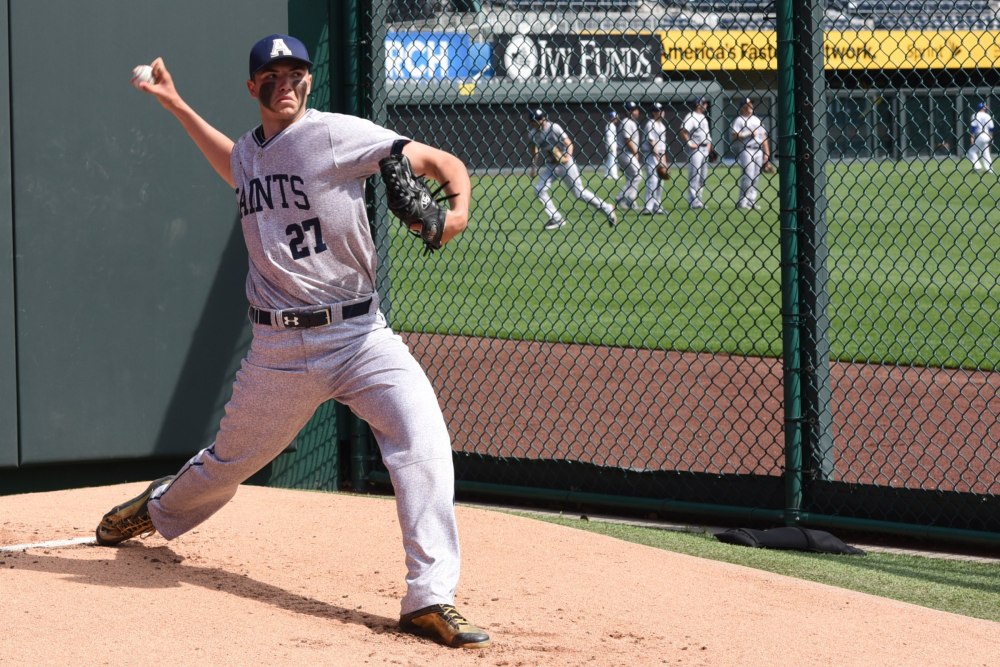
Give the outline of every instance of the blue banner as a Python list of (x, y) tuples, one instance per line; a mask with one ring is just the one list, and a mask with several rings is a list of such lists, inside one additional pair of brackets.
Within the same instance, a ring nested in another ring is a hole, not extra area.
[(387, 80), (428, 80), (455, 79), (464, 80), (493, 76), (490, 66), (492, 50), (489, 44), (474, 42), (468, 34), (460, 33), (420, 31), (416, 32), (394, 32), (387, 33), (385, 41), (385, 71)]

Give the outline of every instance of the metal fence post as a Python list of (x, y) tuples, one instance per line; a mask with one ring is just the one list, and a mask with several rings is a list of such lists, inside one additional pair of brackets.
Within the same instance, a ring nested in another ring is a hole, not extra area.
[(831, 406), (828, 292), (826, 200), (827, 113), (823, 45), (823, 1), (795, 3), (793, 31), (799, 36), (795, 41), (794, 87), (797, 140), (798, 233), (800, 238), (799, 259), (801, 347), (799, 353), (802, 376), (803, 460), (808, 480), (830, 480), (834, 468)]
[(797, 137), (795, 101), (795, 38), (793, 1), (779, 0), (776, 4), (777, 73), (778, 89), (778, 155), (781, 166), (779, 175), (781, 279), (782, 309), (784, 434), (785, 462), (784, 478), (786, 523), (795, 523), (802, 505), (802, 428), (803, 424), (800, 355), (800, 333), (798, 264)]

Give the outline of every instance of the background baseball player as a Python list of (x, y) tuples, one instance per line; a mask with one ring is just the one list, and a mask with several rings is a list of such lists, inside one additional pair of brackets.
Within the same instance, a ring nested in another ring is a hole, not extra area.
[(619, 179), (619, 171), (617, 161), (617, 138), (619, 118), (616, 112), (612, 110), (607, 113), (604, 135), (605, 158), (602, 167), (602, 172), (605, 177), (614, 180)]
[(143, 494), (107, 512), (96, 531), (99, 544), (112, 545), (145, 533), (158, 532), (168, 539), (176, 538), (208, 519), (231, 499), (241, 484), (285, 449), (322, 403), (335, 398), (371, 426), (394, 487), (406, 561), (406, 592), (401, 602), (400, 629), (426, 635), (454, 647), (488, 646), (490, 636), (464, 619), (453, 606), (460, 568), (459, 542), (453, 504), (454, 476), (449, 434), (431, 384), (401, 339), (387, 326), (375, 288), (376, 252), (365, 211), (365, 179), (379, 172), (379, 162), (392, 154), (405, 154), (414, 169), (444, 184), (452, 198), (440, 242), (445, 243), (466, 228), (470, 203), (470, 180), (464, 164), (453, 156), (356, 117), (321, 112), (305, 107), (312, 83), (310, 55), (299, 39), (273, 34), (257, 42), (250, 52), (248, 90), (259, 106), (261, 124), (234, 142), (206, 122), (181, 98), (162, 59), (153, 61), (153, 82), (140, 85), (174, 115), (222, 179), (234, 189), (250, 261), (246, 287), (254, 338), (238, 373), (215, 442), (191, 458), (176, 475), (152, 482)]
[(970, 127), (970, 146), (967, 157), (972, 161), (975, 171), (980, 171), (984, 173), (991, 172), (993, 159), (991, 149), (994, 130), (994, 124), (992, 116), (986, 103), (981, 102), (976, 105), (976, 111), (971, 120)]
[(663, 212), (662, 204), (663, 192), (663, 181), (656, 171), (658, 167), (666, 168), (666, 147), (667, 129), (663, 119), (664, 106), (658, 102), (654, 102), (650, 110), (650, 116), (643, 126), (643, 141), (642, 150), (644, 157), (645, 177), (645, 200), (642, 214), (652, 215)]
[(712, 146), (709, 123), (705, 113), (707, 109), (707, 100), (703, 97), (697, 97), (692, 104), (692, 110), (682, 120), (679, 136), (682, 143), (686, 148), (688, 159), (688, 188), (686, 198), (691, 209), (699, 209), (704, 208), (703, 193), (708, 173), (708, 165), (709, 155), (712, 151)]
[(555, 230), (567, 223), (555, 205), (549, 192), (553, 180), (559, 178), (571, 191), (573, 196), (603, 212), (610, 226), (615, 226), (617, 220), (614, 207), (589, 190), (585, 188), (578, 168), (573, 157), (574, 146), (570, 137), (561, 126), (548, 120), (547, 113), (541, 109), (531, 109), (528, 114), (530, 127), (528, 137), (532, 161), (531, 176), (538, 176), (535, 188), (536, 195), (541, 202), (548, 217), (543, 229)]
[(738, 150), (737, 160), (742, 172), (739, 182), (739, 193), (737, 206), (742, 209), (757, 208), (758, 191), (757, 187), (763, 166), (770, 161), (770, 150), (768, 136), (760, 118), (753, 113), (754, 107), (751, 98), (743, 98), (739, 114), (732, 122), (730, 128), (731, 137)]
[(616, 198), (616, 207), (623, 209), (635, 209), (642, 178), (641, 169), (640, 147), (642, 142), (641, 131), (638, 120), (640, 115), (640, 105), (633, 101), (626, 101), (625, 106), (626, 115), (620, 120), (617, 137), (618, 147), (618, 161), (626, 181), (621, 192)]

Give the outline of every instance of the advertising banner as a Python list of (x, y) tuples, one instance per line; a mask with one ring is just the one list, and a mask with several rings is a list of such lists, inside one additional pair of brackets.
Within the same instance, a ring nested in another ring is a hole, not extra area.
[[(824, 60), (826, 69), (848, 70), (857, 69), (931, 69), (992, 68), (1000, 58), (1000, 32), (980, 31), (827, 31), (824, 35)], [(772, 31), (744, 31), (667, 30), (662, 32), (663, 71), (736, 70), (776, 70), (776, 34)]]
[(652, 80), (661, 73), (661, 40), (656, 34), (552, 34), (537, 35), (517, 33), (497, 35), (494, 42), (493, 67), (497, 75), (520, 80), (537, 77), (550, 78), (581, 78), (619, 80)]
[(385, 72), (387, 80), (421, 80), (468, 79), (480, 76), (487, 77), (493, 75), (489, 68), (491, 48), (488, 44), (475, 43), (468, 34), (460, 33), (423, 31), (401, 32), (388, 32), (385, 41)]

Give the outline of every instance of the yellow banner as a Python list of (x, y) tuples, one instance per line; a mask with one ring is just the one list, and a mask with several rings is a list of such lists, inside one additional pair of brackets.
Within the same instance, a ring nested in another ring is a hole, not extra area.
[[(824, 36), (823, 47), (825, 69), (926, 69), (995, 68), (1000, 59), (1000, 31), (827, 31)], [(727, 70), (776, 70), (776, 34), (772, 31), (728, 31), (670, 30), (660, 32), (663, 49), (663, 69), (682, 71)]]

